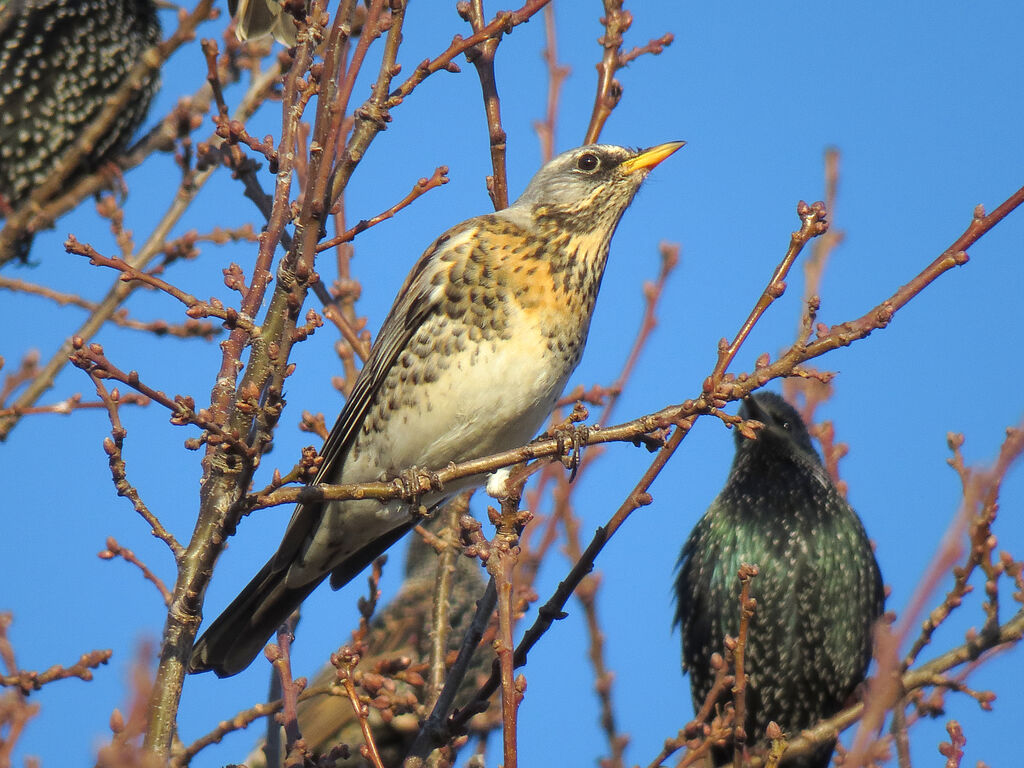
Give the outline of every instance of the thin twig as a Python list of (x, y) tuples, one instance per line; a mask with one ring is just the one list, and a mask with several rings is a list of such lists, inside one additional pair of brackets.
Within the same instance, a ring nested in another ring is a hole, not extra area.
[(551, 1), (549, 0), (529, 0), (517, 11), (501, 11), (486, 25), (469, 37), (456, 36), (446, 50), (433, 59), (424, 60), (416, 68), (413, 74), (388, 96), (386, 106), (390, 109), (399, 104), (421, 83), (429, 76), (443, 69), (452, 72), (460, 71), (454, 59), (476, 45), (494, 36), (508, 33), (512, 28), (526, 22)]
[(68, 252), (84, 256), (89, 259), (92, 265), (109, 267), (121, 272), (123, 281), (137, 281), (162, 291), (176, 299), (187, 307), (186, 314), (194, 319), (202, 317), (216, 317), (224, 321), (225, 327), (230, 329), (239, 328), (252, 333), (256, 328), (251, 318), (230, 307), (218, 306), (219, 302), (215, 300), (208, 302), (200, 300), (150, 272), (140, 270), (127, 261), (116, 257), (106, 257), (96, 251), (92, 246), (79, 242), (74, 235), (69, 235), (63, 246)]
[(485, 564), (496, 586), (499, 626), (498, 635), (495, 639), (495, 648), (501, 685), (503, 749), (503, 765), (507, 768), (518, 768), (518, 747), (517, 740), (518, 708), (523, 696), (521, 688), (514, 676), (516, 665), (514, 657), (515, 646), (512, 633), (513, 623), (513, 578), (518, 555), (518, 539), (523, 527), (529, 518), (529, 513), (521, 513), (519, 509), (523, 479), (517, 483), (507, 482), (506, 494), (501, 500), (501, 515), (492, 512), (492, 517), (498, 528)]
[(819, 202), (809, 206), (802, 201), (798, 205), (798, 214), (801, 219), (801, 228), (791, 235), (790, 245), (783, 259), (776, 267), (765, 289), (732, 342), (720, 344), (718, 360), (714, 370), (705, 384), (705, 392), (713, 389), (722, 378), (745, 340), (754, 326), (771, 304), (783, 295), (786, 288), (785, 280), (794, 261), (809, 241), (827, 232), (826, 210), (823, 204)]
[(293, 614), (277, 631), (276, 644), (271, 644), (266, 647), (265, 654), (270, 661), (277, 676), (282, 694), (282, 708), (279, 717), (285, 733), (286, 745), (286, 760), (290, 765), (290, 760), (297, 757), (306, 757), (306, 747), (299, 727), (297, 709), (298, 697), (306, 686), (306, 678), (292, 679), (290, 648), (294, 638), (296, 614)]
[[(92, 670), (108, 662), (113, 652), (109, 650), (96, 650), (83, 654), (76, 663), (66, 668), (57, 664), (42, 672), (22, 670), (17, 667), (13, 647), (8, 637), (8, 629), (13, 622), (13, 617), (10, 612), (0, 613), (0, 656), (7, 670), (6, 674), (0, 673), (0, 686), (18, 688), (22, 697), (39, 689), (44, 685), (55, 681), (74, 677), (86, 681), (92, 680)], [(8, 732), (0, 743), (0, 757), (3, 757), (2, 745), (10, 739), (16, 740), (17, 734)], [(34, 713), (27, 713), (26, 721)]]
[[(122, 456), (123, 442), (128, 432), (121, 423), (119, 410), (120, 400), (120, 392), (116, 389), (109, 391), (103, 381), (103, 372), (97, 367), (86, 371), (93, 383), (100, 400), (105, 406), (111, 425), (111, 436), (104, 440), (103, 447), (108, 457), (108, 463), (117, 494), (128, 499), (136, 511), (150, 527), (151, 533), (167, 545), (176, 561), (181, 557), (184, 549), (174, 536), (165, 528), (159, 519), (143, 501), (137, 488), (127, 481), (126, 466)], [(167, 605), (166, 588), (155, 576), (151, 580), (160, 589)]]
[[(98, 344), (87, 344), (77, 338), (73, 340), (72, 363), (90, 375), (102, 400), (109, 395), (100, 383), (100, 379), (113, 379), (133, 388), (154, 402), (172, 411), (171, 423), (177, 425), (191, 424), (209, 432), (203, 439), (209, 444), (227, 444), (235, 447), (243, 458), (251, 459), (255, 454), (246, 444), (211, 420), (207, 411), (196, 409), (194, 400), (187, 396), (177, 395), (172, 398), (144, 383), (136, 371), (125, 371), (116, 366), (105, 356), (102, 346)], [(118, 423), (115, 428), (121, 429)]]
[(400, 201), (385, 211), (369, 219), (360, 220), (356, 225), (348, 229), (342, 234), (319, 243), (316, 249), (318, 253), (341, 244), (350, 242), (360, 233), (390, 218), (429, 191), (448, 183), (448, 166), (438, 166), (430, 177), (424, 177), (419, 179), (408, 194)]
[[(494, 70), (495, 54), (503, 35), (499, 33), (483, 40), (465, 52), (467, 61), (474, 65), (480, 81), (488, 130), (492, 173), (487, 179), (487, 189), (496, 211), (508, 207), (508, 190), (506, 164), (506, 135), (501, 122), (500, 104)], [(470, 23), (475, 34), (484, 30), (485, 20), (482, 0), (470, 0), (459, 5), (460, 12)]]
[(364, 739), (367, 755), (374, 768), (384, 768), (369, 721), (367, 708), (360, 701), (349, 673), (341, 677), (341, 681), (358, 720), (360, 724), (361, 731)]
[(457, 566), (456, 562), (461, 553), (457, 542), (458, 520), (469, 511), (469, 492), (464, 492), (447, 505), (440, 514), (445, 515), (446, 521), (440, 538), (445, 546), (438, 553), (431, 620), (429, 666), (429, 680), (424, 704), (427, 709), (433, 709), (444, 686), (446, 674), (445, 661), (449, 645), (450, 617), (449, 603)]
[[(111, 316), (111, 322), (120, 327), (152, 333), (158, 336), (168, 335), (183, 338), (197, 337), (210, 340), (221, 331), (210, 323), (201, 323), (195, 320), (190, 320), (182, 324), (171, 324), (161, 320), (146, 322), (133, 319), (129, 317), (125, 309)], [(33, 284), (22, 280), (0, 276), (0, 288), (46, 298), (62, 306), (72, 305), (95, 313), (99, 305), (95, 302), (89, 301), (76, 294), (70, 294), (54, 290), (45, 286)], [(27, 410), (21, 412), (28, 413), (33, 411)]]
[(605, 30), (599, 41), (603, 49), (602, 59), (597, 65), (598, 77), (596, 94), (592, 114), (583, 143), (592, 144), (598, 141), (605, 123), (621, 99), (623, 87), (615, 77), (618, 70), (644, 53), (660, 54), (665, 46), (673, 42), (673, 35), (667, 34), (625, 54), (621, 53), (624, 35), (632, 23), (632, 13), (623, 9), (623, 0), (604, 0), (604, 15), (601, 20)]
[(106, 549), (97, 554), (100, 559), (109, 560), (118, 557), (135, 566), (142, 572), (144, 578), (152, 583), (159, 591), (165, 605), (170, 605), (170, 592), (165, 583), (140, 560), (132, 550), (121, 546), (114, 537), (110, 536), (106, 541)]
[[(455, 662), (449, 670), (444, 687), (428, 717), (424, 722), (408, 754), (407, 759), (423, 759), (433, 748), (435, 744), (443, 744), (446, 740), (444, 723), (454, 703), (455, 698), (496, 606), (497, 592), (493, 577), (477, 604), (477, 610), (464, 638)], [(477, 709), (469, 714), (465, 719), (467, 721), (481, 710), (477, 704)], [(469, 711), (468, 705), (463, 711)]]
[(553, 3), (544, 7), (544, 17), (546, 44), (542, 55), (548, 70), (548, 85), (546, 114), (544, 121), (534, 121), (534, 128), (541, 143), (541, 159), (544, 164), (553, 158), (556, 144), (556, 130), (561, 86), (572, 70), (568, 67), (558, 63), (557, 38)]
[(733, 688), (734, 711), (735, 713), (733, 735), (734, 745), (733, 768), (742, 768), (745, 752), (747, 735), (746, 728), (746, 689), (747, 677), (745, 669), (745, 657), (750, 621), (754, 613), (756, 602), (750, 598), (750, 580), (758, 575), (758, 567), (744, 563), (739, 570), (738, 577), (741, 585), (740, 604), (740, 624), (733, 655), (735, 674), (735, 682)]
[[(15, 416), (19, 418), (26, 415), (52, 414), (63, 415), (69, 415), (76, 411), (85, 410), (105, 409), (107, 405), (101, 401), (84, 401), (79, 393), (70, 396), (64, 400), (48, 405), (25, 408), (0, 408), (0, 419), (9, 416)], [(148, 397), (132, 393), (127, 393), (121, 396), (119, 404), (124, 405), (147, 406), (152, 402)]]
[[(844, 233), (836, 227), (836, 207), (839, 183), (839, 150), (829, 147), (824, 154), (824, 203), (829, 215), (828, 230), (812, 242), (809, 256), (803, 263), (804, 282), (803, 309), (798, 328), (798, 334), (809, 334), (821, 301), (818, 295), (825, 271), (833, 252), (843, 241)], [(839, 461), (847, 454), (846, 444), (835, 442), (835, 431), (831, 422), (818, 422), (816, 415), (817, 408), (831, 397), (833, 389), (831, 383), (809, 376), (788, 378), (783, 381), (783, 395), (797, 407), (804, 422), (821, 447), (823, 462), (838, 491), (845, 496), (847, 488), (839, 473)]]

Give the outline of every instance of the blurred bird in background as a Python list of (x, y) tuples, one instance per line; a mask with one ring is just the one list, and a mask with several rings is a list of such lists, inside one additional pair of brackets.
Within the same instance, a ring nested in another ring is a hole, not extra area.
[[(160, 41), (161, 30), (153, 0), (10, 0), (0, 3), (0, 216), (15, 214), (36, 187), (48, 177), (84, 131), (102, 112), (109, 97), (125, 83), (143, 52)], [(146, 116), (152, 98), (160, 82), (156, 74), (131, 98), (103, 137), (65, 178), (64, 188), (75, 182), (76, 177), (91, 173), (122, 151)], [(27, 258), (32, 236), (30, 232), (16, 244), (13, 253), (0, 253), (0, 264), (14, 257)]]
[[(406, 556), (404, 580), (398, 593), (371, 621), (365, 641), (368, 652), (356, 667), (356, 672), (374, 672), (378, 667), (391, 668), (393, 660), (405, 657), (412, 662), (406, 669), (427, 676), (425, 669), (430, 656), (430, 638), (435, 587), (439, 563), (436, 551), (421, 536), (413, 533)], [(323, 695), (299, 701), (298, 724), (307, 747), (312, 754), (327, 754), (334, 746), (349, 744), (351, 758), (336, 760), (335, 768), (367, 768), (371, 763), (360, 755), (359, 748), (364, 742), (359, 721), (347, 696)], [(485, 582), (478, 562), (460, 554), (457, 559), (448, 601), (448, 651), (452, 662), (474, 617), (477, 601), (484, 592)], [(399, 768), (419, 730), (420, 714), (413, 705), (384, 715), (379, 708), (369, 707), (369, 722), (385, 768)], [(493, 653), (482, 647), (477, 649), (456, 697), (456, 707), (464, 704), (490, 671)], [(282, 737), (277, 758), (267, 759), (265, 741), (257, 746), (244, 762), (250, 768), (278, 768), (284, 759), (284, 741)], [(399, 681), (394, 692), (381, 691), (393, 701), (422, 702), (423, 688)], [(327, 664), (307, 687), (314, 688), (336, 681), (336, 667)], [(423, 525), (433, 533), (438, 533), (446, 513), (440, 513)]]
[[(638, 151), (610, 145), (589, 145), (563, 153), (541, 167), (516, 203), (495, 213), (470, 219), (444, 232), (423, 255), (407, 277), (321, 453), (324, 459), (313, 483), (358, 483), (391, 478), (411, 467), (436, 468), (514, 448), (531, 440), (546, 420), (582, 354), (614, 230), (650, 170), (683, 146), (680, 141)], [(281, 622), (329, 575), (332, 587), (339, 589), (409, 530), (416, 521), (406, 502), (363, 499), (298, 506), (277, 552), (197, 642), (189, 665), (192, 672), (212, 670), (224, 678), (246, 669)], [(429, 509), (459, 489), (482, 483), (480, 474), (427, 494), (419, 501)]]
[[(765, 424), (751, 440), (736, 431), (736, 454), (725, 487), (695, 527), (681, 551), (676, 582), (676, 622), (681, 626), (683, 670), (689, 673), (695, 712), (703, 703), (713, 685), (712, 653), (722, 653), (724, 637), (738, 635), (741, 614), (737, 573), (742, 563), (757, 565), (758, 573), (749, 584), (756, 606), (747, 634), (744, 669), (748, 676), (746, 729), (748, 745), (764, 739), (766, 726), (773, 720), (789, 736), (839, 712), (865, 677), (872, 653), (872, 627), (884, 610), (883, 583), (871, 544), (857, 515), (835, 487), (812, 444), (806, 427), (795, 409), (777, 394), (766, 392), (745, 398), (739, 416)], [(781, 762), (787, 768), (827, 768), (835, 745), (832, 741), (813, 755)], [(715, 766), (733, 762), (731, 750), (715, 749)]]
[(283, 8), (280, 0), (228, 0), (229, 11), (236, 21), (236, 36), (242, 42), (271, 34), (279, 42), (290, 47), (295, 45), (297, 40), (297, 30), (294, 17)]

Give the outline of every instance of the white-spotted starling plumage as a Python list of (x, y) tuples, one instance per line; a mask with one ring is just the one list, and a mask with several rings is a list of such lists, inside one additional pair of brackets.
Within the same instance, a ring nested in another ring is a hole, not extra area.
[[(0, 3), (0, 194), (7, 209), (15, 210), (50, 173), (83, 132), (102, 112), (109, 97), (125, 82), (144, 50), (160, 41), (160, 26), (153, 0), (12, 0)], [(125, 148), (146, 115), (160, 78), (154, 76), (133, 96), (108, 131), (64, 181), (67, 187), (77, 175), (91, 172)], [(30, 236), (18, 246), (19, 255), (26, 256)]]
[[(547, 418), (583, 352), (612, 237), (621, 218), (649, 171), (684, 144), (672, 142), (641, 151), (610, 145), (586, 145), (561, 154), (540, 169), (517, 201), (504, 210), (463, 221), (438, 237), (413, 268), (403, 285), (326, 443), (315, 483), (358, 483), (390, 478), (411, 467), (433, 469), (511, 449), (532, 439)], [(342, 587), (416, 522), (406, 503), (362, 499), (298, 506), (277, 552), (196, 643), (189, 668), (193, 672), (212, 670), (222, 677), (238, 673), (254, 659), (276, 628), (329, 575), (332, 588)], [(479, 475), (453, 483), (420, 499), (428, 508), (460, 489), (482, 483), (485, 478)]]
[[(712, 687), (711, 654), (722, 651), (725, 635), (738, 636), (740, 619), (738, 568), (744, 563), (758, 566), (758, 575), (751, 580), (751, 596), (758, 601), (747, 633), (744, 670), (748, 676), (746, 732), (748, 745), (763, 741), (767, 724), (773, 720), (790, 737), (841, 709), (864, 678), (872, 655), (872, 627), (884, 610), (883, 585), (873, 549), (859, 518), (832, 482), (797, 411), (779, 396), (766, 391), (744, 399), (739, 415), (765, 423), (753, 440), (736, 433), (736, 453), (726, 485), (691, 533), (681, 552), (676, 583), (676, 621), (681, 627), (683, 669), (689, 674), (695, 710), (701, 706)], [(834, 741), (808, 756), (782, 761), (784, 768), (826, 768), (834, 749)], [(715, 749), (715, 765), (731, 763), (731, 750)]]

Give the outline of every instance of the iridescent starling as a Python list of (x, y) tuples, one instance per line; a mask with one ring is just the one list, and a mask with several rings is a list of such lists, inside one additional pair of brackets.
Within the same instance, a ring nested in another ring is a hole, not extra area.
[[(434, 549), (413, 533), (405, 563), (405, 578), (397, 595), (372, 620), (366, 641), (368, 653), (361, 660), (356, 670), (372, 673), (378, 663), (387, 664), (401, 656), (412, 660), (411, 670), (423, 670), (430, 656), (430, 636), (438, 561)], [(315, 754), (327, 754), (335, 745), (348, 744), (353, 757), (336, 761), (335, 768), (369, 768), (370, 762), (359, 754), (359, 748), (364, 742), (359, 722), (347, 697), (334, 695), (323, 695), (299, 701), (298, 724), (308, 749)], [(448, 648), (452, 654), (458, 649), (475, 613), (476, 603), (484, 592), (485, 584), (479, 563), (461, 555), (456, 560), (448, 602), (449, 618)], [(378, 708), (369, 707), (369, 721), (385, 768), (399, 768), (419, 729), (419, 714), (414, 710), (399, 703), (386, 720)], [(461, 704), (479, 686), (478, 676), (489, 673), (493, 654), (479, 647), (460, 688), (456, 703)], [(399, 681), (393, 694), (382, 688), (380, 693), (396, 702), (422, 701), (422, 690)], [(251, 768), (263, 768), (280, 765), (281, 760), (267, 761), (262, 742), (246, 759), (245, 764)], [(337, 669), (327, 664), (309, 685), (314, 688), (335, 680)], [(436, 531), (445, 513), (441, 513), (426, 523), (429, 529)]]
[[(153, 0), (12, 0), (0, 3), (0, 194), (7, 210), (16, 209), (54, 169), (62, 155), (69, 150), (87, 126), (101, 114), (108, 99), (126, 80), (142, 53), (160, 40), (160, 28)], [(110, 129), (64, 183), (67, 187), (77, 175), (91, 172), (124, 148), (146, 115), (159, 78), (154, 76), (131, 98)]]
[[(810, 435), (796, 410), (775, 393), (761, 393), (745, 399), (739, 415), (765, 423), (754, 440), (736, 434), (736, 455), (725, 487), (696, 526), (682, 549), (676, 586), (677, 602), (676, 622), (681, 625), (683, 669), (689, 673), (695, 710), (700, 707), (712, 687), (711, 654), (722, 651), (724, 637), (738, 635), (740, 616), (738, 569), (743, 562), (758, 566), (758, 575), (751, 580), (751, 595), (758, 602), (748, 631), (744, 669), (748, 675), (746, 732), (748, 745), (763, 739), (768, 722), (774, 721), (790, 736), (840, 711), (864, 677), (871, 657), (873, 624), (884, 611), (883, 584), (870, 542), (857, 515), (835, 487), (812, 444)], [(826, 768), (835, 742), (822, 746), (814, 755), (782, 762), (788, 768)], [(720, 748), (713, 755), (718, 766), (731, 759), (731, 752)]]

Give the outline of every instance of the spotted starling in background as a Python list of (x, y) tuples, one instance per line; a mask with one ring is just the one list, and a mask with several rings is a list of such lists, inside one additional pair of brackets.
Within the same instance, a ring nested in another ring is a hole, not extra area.
[[(0, 197), (4, 198), (0, 211), (16, 210), (56, 166), (62, 155), (71, 148), (84, 130), (102, 111), (109, 96), (125, 82), (142, 53), (160, 40), (160, 28), (153, 0), (12, 0), (0, 3)], [(146, 115), (152, 97), (159, 83), (155, 75), (128, 103), (108, 131), (63, 185), (73, 184), (75, 175), (90, 173), (125, 147)], [(19, 246), (19, 255), (26, 255), (30, 237)], [(0, 264), (7, 259), (0, 253)]]
[[(676, 622), (681, 626), (683, 669), (689, 673), (695, 710), (700, 707), (712, 686), (711, 654), (722, 651), (724, 635), (738, 636), (740, 617), (738, 570), (742, 563), (755, 564), (759, 573), (751, 582), (751, 595), (758, 602), (747, 635), (745, 670), (748, 675), (746, 732), (748, 745), (763, 739), (768, 722), (774, 721), (790, 736), (841, 709), (866, 674), (872, 651), (872, 626), (883, 612), (884, 596), (880, 573), (869, 540), (857, 515), (832, 483), (796, 410), (775, 393), (760, 393), (744, 400), (739, 415), (765, 423), (754, 440), (736, 434), (736, 455), (725, 487), (696, 526), (682, 549), (676, 586), (677, 602)], [(786, 768), (826, 768), (835, 746), (832, 742), (808, 757), (782, 762)], [(731, 752), (716, 750), (715, 765), (731, 762)]]
[[(387, 664), (403, 656), (411, 660), (410, 670), (420, 670), (424, 678), (428, 676), (424, 665), (429, 661), (433, 606), (438, 563), (435, 550), (418, 535), (413, 533), (405, 563), (405, 578), (397, 595), (372, 619), (366, 641), (368, 652), (360, 661), (357, 671), (372, 672), (379, 663)], [(298, 724), (307, 748), (314, 754), (327, 754), (335, 745), (348, 744), (352, 756), (348, 760), (336, 759), (335, 768), (369, 768), (370, 762), (361, 756), (359, 750), (364, 741), (359, 722), (347, 697), (334, 695), (324, 695), (299, 701)], [(394, 692), (382, 687), (380, 693), (396, 703), (392, 718), (385, 720), (380, 709), (371, 706), (368, 711), (371, 728), (385, 768), (399, 768), (419, 729), (419, 716), (413, 707), (400, 704), (405, 699), (409, 704), (422, 701), (423, 689), (399, 681)], [(457, 651), (476, 611), (476, 602), (484, 592), (485, 582), (477, 561), (460, 555), (457, 559), (448, 601), (449, 617), (448, 649), (452, 654)], [(494, 653), (480, 647), (473, 658), (456, 698), (456, 706), (462, 705), (480, 684), (479, 676), (489, 674)], [(276, 768), (283, 762), (283, 737), (280, 758), (268, 760), (262, 742), (247, 758), (244, 764), (252, 768)], [(328, 665), (317, 674), (308, 687), (315, 688), (335, 680), (337, 669)], [(441, 513), (426, 522), (426, 527), (436, 533), (446, 515)]]

